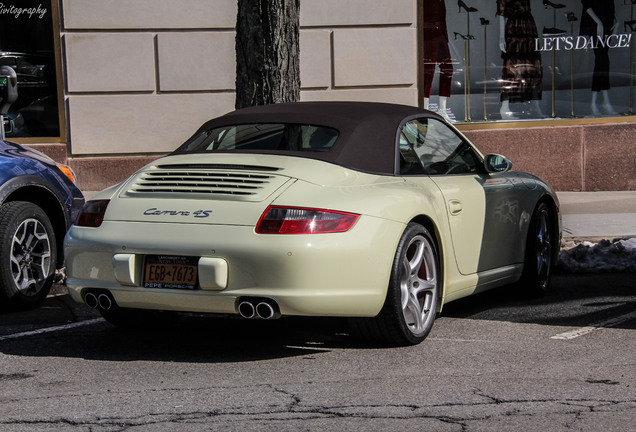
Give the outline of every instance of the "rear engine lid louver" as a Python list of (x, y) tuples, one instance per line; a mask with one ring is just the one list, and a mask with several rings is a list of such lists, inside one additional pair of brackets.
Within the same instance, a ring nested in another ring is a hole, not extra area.
[(259, 201), (264, 199), (279, 188), (289, 179), (284, 176), (273, 174), (279, 168), (241, 165), (191, 164), (157, 165), (139, 174), (121, 196), (128, 197), (202, 198), (207, 199), (250, 201)]

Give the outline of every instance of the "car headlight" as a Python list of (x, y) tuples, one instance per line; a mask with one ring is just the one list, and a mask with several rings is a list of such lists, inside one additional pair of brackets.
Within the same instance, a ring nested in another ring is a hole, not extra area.
[(67, 177), (74, 183), (76, 182), (76, 176), (72, 169), (69, 166), (60, 164), (56, 164), (57, 168)]

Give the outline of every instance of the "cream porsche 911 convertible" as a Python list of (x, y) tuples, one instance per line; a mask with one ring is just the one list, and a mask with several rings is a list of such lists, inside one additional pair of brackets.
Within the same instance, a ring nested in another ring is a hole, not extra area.
[(529, 174), (511, 171), (511, 162), (501, 155), (482, 155), (461, 133), (437, 115), (415, 107), (375, 103), (337, 102), (308, 102), (246, 108), (209, 121), (173, 153), (151, 163), (120, 184), (104, 190), (89, 200), (64, 240), (68, 287), (73, 299), (98, 309), (108, 322), (124, 326), (150, 321), (167, 312), (207, 313), (269, 320), (287, 316), (349, 316), (353, 333), (384, 344), (407, 345), (422, 342), (445, 303), (481, 291), (509, 284), (539, 293), (547, 289), (561, 238), (559, 204), (549, 185)]

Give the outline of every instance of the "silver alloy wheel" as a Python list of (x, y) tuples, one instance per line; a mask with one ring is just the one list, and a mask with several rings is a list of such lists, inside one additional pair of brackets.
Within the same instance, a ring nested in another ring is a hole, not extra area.
[(385, 300), (381, 310), (375, 317), (350, 319), (352, 334), (374, 342), (396, 346), (406, 346), (418, 344), (424, 340), (432, 329), (438, 310), (442, 285), (441, 263), (436, 248), (435, 240), (424, 226), (416, 222), (411, 222), (406, 227), (398, 243), (391, 268), (391, 274)]
[(551, 270), (552, 256), (552, 238), (550, 226), (550, 216), (548, 212), (545, 208), (542, 208), (538, 215), (536, 229), (535, 245), (536, 257), (536, 267), (540, 288), (544, 291), (547, 287)]
[(438, 282), (436, 256), (433, 247), (428, 239), (422, 235), (416, 235), (409, 242), (402, 260), (403, 269), (400, 282), (402, 311), (406, 325), (413, 335), (418, 336), (426, 332), (435, 318), (436, 311), (434, 309), (438, 293)]
[(51, 257), (51, 244), (45, 227), (36, 218), (28, 218), (21, 222), (14, 234), (11, 247), (11, 273), (16, 287), (24, 296), (33, 296), (39, 293), (46, 283), (51, 271), (52, 266)]

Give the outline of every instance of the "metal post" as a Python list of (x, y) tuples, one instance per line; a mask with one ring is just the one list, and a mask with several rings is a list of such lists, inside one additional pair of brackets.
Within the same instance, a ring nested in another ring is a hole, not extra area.
[[(630, 43), (630, 105), (629, 114), (632, 115), (634, 114), (634, 41), (632, 40)], [(630, 19), (633, 24), (634, 20), (634, 1), (631, 4), (631, 14)], [(633, 39), (634, 31), (633, 28), (630, 35)]]
[(470, 29), (470, 12), (466, 13), (467, 19), (467, 34), (469, 38), (466, 42), (467, 42), (466, 64), (465, 64), (467, 72), (466, 76), (467, 76), (466, 84), (467, 92), (467, 102), (466, 121), (468, 122), (472, 121), (471, 116), (470, 98), (471, 92), (470, 87), (470, 34), (471, 36)]
[[(552, 83), (551, 100), (552, 118), (556, 118), (556, 102), (555, 104), (556, 99), (555, 78), (556, 52), (553, 48), (552, 53)], [(556, 28), (556, 7), (553, 11), (553, 23), (554, 23), (553, 27)]]
[[(571, 93), (571, 117), (573, 118), (575, 117), (574, 102), (574, 53), (574, 49), (570, 50), (570, 55), (571, 59), (570, 64), (571, 68), (570, 69)], [(574, 22), (571, 22), (571, 33), (573, 36), (574, 32)]]
[(468, 62), (467, 58), (468, 52), (468, 40), (464, 38), (464, 97), (465, 113), (465, 117), (464, 121), (469, 123), (469, 104), (468, 97), (469, 99), (468, 91), (469, 87), (468, 80)]
[(487, 22), (484, 26), (484, 99), (483, 103), (484, 107), (484, 121), (488, 121), (487, 110), (487, 26)]

